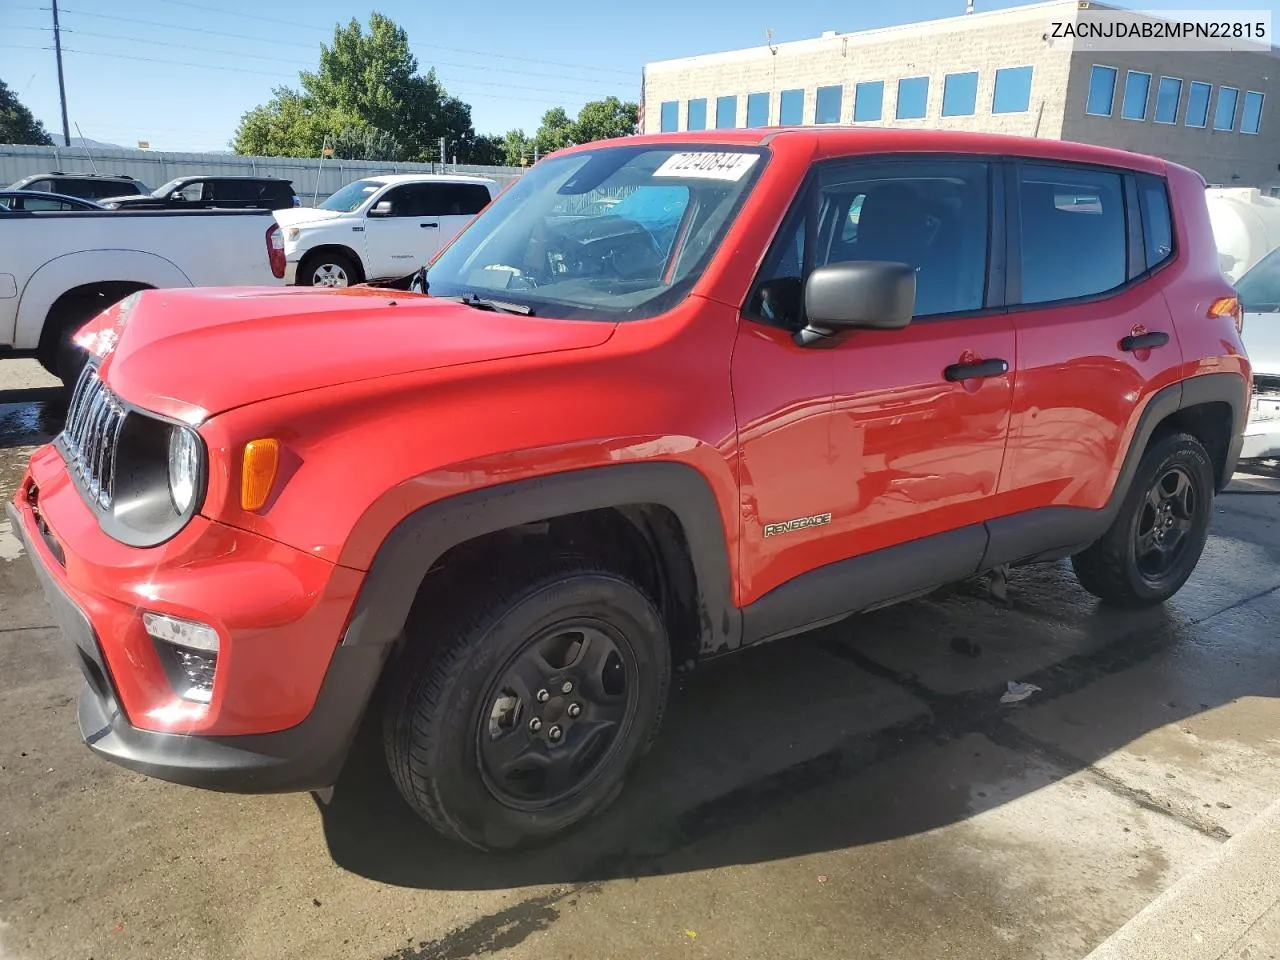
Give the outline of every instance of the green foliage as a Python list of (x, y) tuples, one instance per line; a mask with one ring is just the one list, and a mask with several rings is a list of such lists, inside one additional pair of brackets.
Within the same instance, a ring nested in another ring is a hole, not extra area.
[(271, 101), (244, 114), (232, 145), (237, 153), (284, 156), (317, 156), (326, 142), (340, 158), (400, 161), (439, 160), (439, 137), (446, 137), (448, 154), (465, 161), (476, 142), (469, 105), (448, 94), (431, 69), (421, 75), (404, 30), (388, 18), (376, 12), (371, 14), (367, 33), (356, 19), (335, 29), (332, 44), (322, 45), (318, 70), (299, 74), (301, 90), (277, 88)]
[(0, 143), (30, 145), (52, 145), (52, 139), (45, 128), (19, 100), (16, 94), (0, 79)]
[(611, 96), (602, 100), (589, 102), (582, 107), (576, 119), (570, 119), (565, 110), (559, 107), (546, 111), (535, 137), (527, 138), (523, 130), (509, 130), (504, 139), (504, 161), (506, 165), (518, 166), (523, 156), (526, 163), (533, 163), (535, 153), (539, 157), (571, 145), (633, 135), (638, 131), (638, 104)]

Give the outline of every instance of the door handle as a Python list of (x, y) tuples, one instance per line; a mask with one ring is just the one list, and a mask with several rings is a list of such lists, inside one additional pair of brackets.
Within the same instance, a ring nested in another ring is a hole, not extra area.
[(947, 380), (952, 382), (972, 379), (997, 377), (1006, 374), (1009, 368), (1008, 363), (1002, 359), (994, 358), (972, 363), (960, 363), (951, 365), (945, 368), (944, 375)]
[(1169, 334), (1162, 332), (1152, 332), (1143, 334), (1127, 336), (1120, 341), (1120, 348), (1124, 351), (1128, 352), (1159, 347), (1167, 344), (1169, 340)]
[(421, 228), (438, 228), (438, 223), (428, 223), (424, 222), (419, 224)]

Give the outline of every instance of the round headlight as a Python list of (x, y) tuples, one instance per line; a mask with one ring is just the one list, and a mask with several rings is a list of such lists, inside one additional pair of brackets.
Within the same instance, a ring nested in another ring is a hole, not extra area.
[(184, 427), (175, 426), (170, 428), (168, 450), (168, 476), (170, 496), (178, 513), (183, 515), (191, 507), (197, 488), (199, 472), (199, 455), (198, 442), (193, 432)]

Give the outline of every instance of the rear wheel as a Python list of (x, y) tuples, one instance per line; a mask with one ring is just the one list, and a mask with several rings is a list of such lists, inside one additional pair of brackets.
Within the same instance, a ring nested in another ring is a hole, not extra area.
[(1158, 604), (1172, 597), (1185, 583), (1197, 565), (1207, 539), (1215, 485), (1214, 467), (1203, 445), (1193, 436), (1176, 432), (1155, 440), (1144, 454), (1119, 513), (1102, 539), (1072, 559), (1074, 571), (1083, 587), (1106, 602), (1121, 606), (1135, 607)]
[(430, 622), (431, 634), (413, 637), (414, 651), (399, 668), (385, 705), (384, 738), (389, 767), (402, 795), (416, 811), (443, 835), (483, 849), (503, 849), (550, 839), (604, 808), (620, 793), (627, 773), (653, 742), (664, 712), (671, 672), (669, 648), (663, 623), (653, 604), (634, 583), (587, 561), (564, 561), (531, 576), (507, 578), (498, 588), (459, 604), (452, 616)]
[(359, 267), (352, 257), (338, 252), (323, 252), (308, 256), (301, 265), (297, 276), (299, 285), (334, 288), (344, 288), (361, 282), (361, 276)]

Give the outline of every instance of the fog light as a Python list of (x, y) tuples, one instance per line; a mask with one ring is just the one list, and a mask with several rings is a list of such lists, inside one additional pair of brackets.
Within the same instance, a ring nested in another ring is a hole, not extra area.
[(181, 698), (207, 704), (211, 699), (216, 670), (219, 641), (217, 632), (210, 626), (161, 614), (143, 613), (144, 628), (157, 644), (157, 651), (174, 690)]
[(186, 648), (217, 653), (219, 645), (218, 634), (212, 627), (196, 622), (148, 612), (143, 614), (143, 623), (146, 630), (152, 637), (163, 642)]

